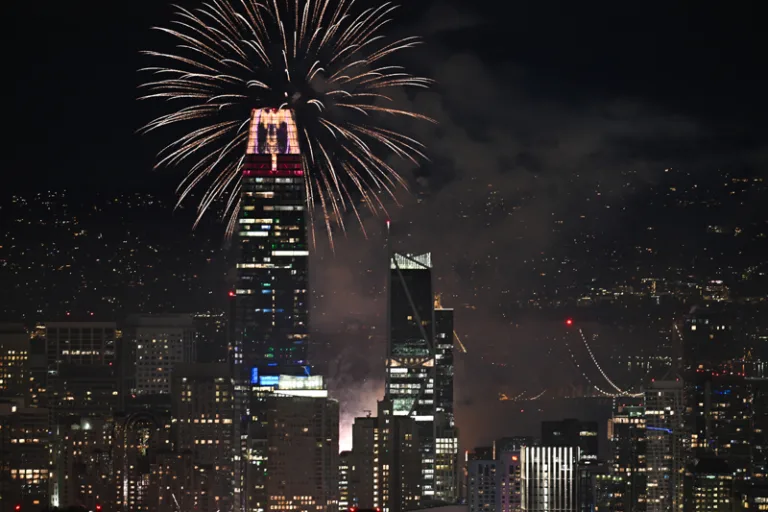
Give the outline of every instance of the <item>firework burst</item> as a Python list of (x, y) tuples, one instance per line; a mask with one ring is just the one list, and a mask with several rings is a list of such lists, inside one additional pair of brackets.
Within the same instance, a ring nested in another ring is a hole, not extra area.
[(410, 74), (402, 66), (389, 62), (393, 56), (420, 43), (416, 36), (389, 41), (383, 33), (397, 7), (391, 3), (353, 13), (354, 0), (214, 0), (193, 11), (180, 7), (170, 28), (155, 28), (176, 40), (175, 52), (145, 51), (146, 55), (162, 61), (163, 65), (142, 69), (152, 74), (152, 80), (142, 85), (146, 92), (141, 99), (166, 99), (171, 110), (148, 123), (142, 130), (148, 132), (171, 125), (183, 126), (183, 134), (160, 152), (158, 166), (190, 165), (189, 172), (178, 188), (180, 203), (197, 187), (206, 187), (198, 207), (198, 221), (215, 201), (224, 200), (231, 233), (239, 211), (240, 170), (246, 151), (250, 113), (253, 108), (291, 108), (295, 113), (304, 164), (308, 206), (313, 227), (315, 206), (321, 212), (322, 220), (332, 241), (332, 222), (344, 229), (344, 217), (350, 211), (362, 225), (358, 204), (375, 213), (385, 211), (381, 193), (393, 197), (397, 187), (407, 185), (401, 175), (384, 160), (391, 154), (413, 162), (426, 158), (421, 142), (379, 122), (386, 116), (434, 122), (424, 115), (393, 106), (392, 90), (411, 87), (428, 88), (432, 80)]

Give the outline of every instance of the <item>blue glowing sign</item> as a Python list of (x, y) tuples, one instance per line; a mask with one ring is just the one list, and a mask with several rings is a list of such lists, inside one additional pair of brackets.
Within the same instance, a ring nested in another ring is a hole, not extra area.
[(261, 386), (277, 386), (279, 382), (279, 376), (274, 376), (264, 375), (260, 377), (259, 382)]
[(257, 367), (253, 367), (251, 370), (251, 384), (257, 384), (259, 381), (259, 371)]

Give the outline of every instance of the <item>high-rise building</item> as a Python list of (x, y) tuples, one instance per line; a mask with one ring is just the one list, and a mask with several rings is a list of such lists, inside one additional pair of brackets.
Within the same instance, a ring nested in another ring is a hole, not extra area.
[(575, 510), (579, 512), (593, 512), (597, 510), (615, 510), (615, 505), (612, 498), (613, 492), (613, 482), (609, 477), (609, 466), (605, 463), (599, 460), (582, 458), (577, 465), (577, 506)]
[(51, 502), (63, 507), (77, 504), (93, 511), (98, 504), (105, 510), (117, 510), (117, 502), (121, 472), (115, 471), (115, 450), (123, 447), (113, 439), (117, 427), (111, 417), (73, 416), (60, 416), (52, 427), (53, 434), (50, 444), (50, 452)]
[(344, 451), (339, 454), (339, 503), (339, 512), (346, 512), (353, 504), (351, 500), (350, 484), (354, 467), (354, 459), (352, 451)]
[(193, 319), (195, 330), (196, 350), (197, 362), (206, 363), (223, 363), (229, 361), (229, 350), (227, 336), (227, 319), (224, 313), (215, 311), (208, 311), (194, 314)]
[(18, 398), (28, 397), (30, 393), (30, 375), (29, 360), (30, 340), (22, 324), (0, 324), (0, 397), (11, 397)]
[(750, 431), (753, 415), (753, 404), (752, 387), (747, 379), (740, 375), (702, 370), (690, 373), (686, 380), (685, 393), (686, 406), (685, 417), (687, 432), (690, 437), (690, 448), (692, 457), (714, 456), (722, 458), (734, 472), (736, 483), (742, 483), (750, 478), (751, 456), (750, 436), (745, 434)]
[(308, 364), (309, 305), (308, 282), (308, 242), (305, 178), (294, 115), (291, 110), (267, 108), (252, 110), (249, 128), (246, 153), (242, 167), (240, 207), (234, 230), (237, 242), (236, 285), (230, 292), (229, 349), (228, 361), (234, 364), (235, 373), (234, 436), (238, 443), (235, 456), (235, 501), (238, 507), (256, 511), (267, 506), (263, 468), (255, 463), (266, 461), (265, 410), (266, 400), (258, 396), (254, 399), (251, 375), (276, 377), (282, 374), (303, 375)]
[(269, 452), (267, 462), (267, 482), (268, 510), (276, 512), (338, 512), (339, 449), (339, 401), (329, 399), (321, 377), (281, 375), (277, 388), (267, 398), (267, 444)]
[(391, 411), (391, 403), (385, 400), (378, 403), (378, 417), (366, 417), (356, 418), (353, 427), (353, 447), (349, 461), (349, 506), (363, 509), (380, 509), (386, 512), (402, 512), (418, 509), (420, 505), (421, 465), (418, 437), (418, 426), (412, 417), (404, 416), (394, 416)]
[(709, 511), (714, 512), (731, 512), (735, 510), (734, 481), (734, 474), (732, 470), (724, 459), (715, 457), (703, 457), (694, 460), (686, 471), (685, 478), (685, 496), (683, 510), (687, 512)]
[(46, 322), (45, 327), (45, 337), (48, 373), (55, 376), (58, 368), (61, 364), (100, 366), (114, 363), (116, 354), (116, 325), (112, 322)]
[(522, 506), (522, 475), (520, 455), (520, 449), (512, 451), (501, 451), (496, 453), (498, 482), (497, 487), (497, 501), (496, 508), (497, 512), (516, 512), (520, 510)]
[(25, 408), (23, 398), (0, 401), (0, 508), (10, 510), (18, 504), (21, 510), (40, 510), (48, 506), (50, 473), (49, 456), (49, 423), (48, 410), (43, 408)]
[(579, 452), (582, 459), (597, 459), (598, 453), (598, 426), (597, 422), (589, 421), (582, 421), (575, 419), (566, 419), (561, 421), (543, 421), (541, 427), (541, 438), (543, 446), (562, 447), (570, 447), (579, 448)]
[(468, 508), (469, 512), (497, 512), (497, 494), (499, 485), (497, 461), (493, 459), (473, 459), (468, 462), (468, 476), (467, 499)]
[(53, 410), (56, 417), (65, 414), (86, 415), (99, 415), (112, 412), (117, 407), (119, 398), (116, 362), (117, 332), (115, 323), (109, 322), (48, 322), (45, 327), (45, 336), (47, 379), (46, 387), (48, 403)]
[(276, 363), (283, 367), (307, 365), (308, 315), (308, 257), (305, 179), (294, 116), (292, 110), (268, 108), (252, 110), (246, 153), (243, 165), (240, 208), (235, 229), (239, 248), (236, 288), (231, 293), (234, 297), (234, 320), (232, 327), (234, 346), (233, 362), (251, 368)]
[(646, 434), (646, 500), (648, 512), (661, 512), (678, 511), (682, 509), (684, 484), (683, 474), (685, 460), (684, 445), (685, 435), (684, 418), (683, 383), (678, 380), (657, 380), (650, 384), (644, 394)]
[(201, 509), (207, 512), (212, 512), (217, 509), (228, 510), (233, 509), (233, 479), (234, 473), (233, 458), (239, 455), (233, 429), (234, 387), (228, 364), (176, 364), (172, 379), (173, 414), (172, 425), (172, 436), (176, 451), (180, 453), (188, 452), (192, 453), (194, 464), (205, 468), (208, 473), (203, 489), (197, 489), (196, 493), (209, 492), (208, 500), (211, 508)]
[(380, 490), (382, 485), (380, 453), (381, 443), (379, 425), (379, 417), (356, 417), (353, 426), (353, 440), (351, 480), (350, 491), (353, 505), (360, 508), (369, 509), (374, 509), (381, 506)]
[(380, 494), (379, 501), (384, 512), (404, 512), (420, 508), (421, 500), (421, 486), (423, 481), (422, 446), (419, 437), (422, 427), (413, 417), (393, 415), (392, 403), (386, 399), (378, 403), (379, 434)]
[(434, 332), (435, 368), (435, 392), (434, 396), (436, 413), (443, 414), (448, 427), (454, 427), (454, 364), (453, 343), (454, 321), (454, 309), (442, 308), (439, 295), (435, 302), (434, 316), (435, 326)]
[(613, 415), (608, 424), (608, 437), (610, 445), (610, 471), (615, 480), (615, 493), (614, 506), (616, 510), (623, 512), (641, 512), (645, 510), (646, 496), (646, 425), (645, 410), (641, 398), (619, 397), (614, 400)]
[(580, 455), (578, 447), (564, 446), (559, 447), (541, 446), (539, 447), (524, 447), (520, 453), (522, 467), (521, 476), (522, 483), (521, 488), (521, 510), (531, 512), (563, 512), (577, 510), (578, 473), (577, 468)]
[[(435, 499), (435, 418), (436, 413), (435, 394), (435, 325), (434, 298), (432, 288), (431, 253), (417, 255), (394, 253), (390, 261), (388, 312), (389, 338), (386, 365), (385, 399), (392, 402), (394, 416), (411, 416), (419, 426), (419, 434), (422, 468), (421, 499), (427, 502)], [(447, 313), (442, 317), (447, 320)]]
[(453, 327), (454, 309), (442, 308), (438, 294), (434, 306), (435, 328), (434, 332), (435, 348), (435, 413), (434, 426), (435, 448), (434, 471), (434, 498), (435, 502), (454, 503), (459, 500), (458, 431), (455, 425), (454, 406), (454, 380)]
[(122, 337), (124, 378), (128, 381), (123, 388), (125, 393), (140, 395), (168, 395), (171, 391), (171, 376), (175, 365), (182, 363), (191, 363), (195, 361), (195, 331), (191, 315), (175, 314), (176, 315), (135, 315), (128, 318), (127, 325)]

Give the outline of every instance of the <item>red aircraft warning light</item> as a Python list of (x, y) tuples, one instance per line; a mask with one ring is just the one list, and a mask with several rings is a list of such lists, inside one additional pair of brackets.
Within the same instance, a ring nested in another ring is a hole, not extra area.
[(235, 297), (236, 295), (235, 291), (229, 291), (228, 293), (229, 297)]
[(573, 324), (573, 319), (569, 318), (565, 320), (565, 324), (568, 326), (572, 326)]

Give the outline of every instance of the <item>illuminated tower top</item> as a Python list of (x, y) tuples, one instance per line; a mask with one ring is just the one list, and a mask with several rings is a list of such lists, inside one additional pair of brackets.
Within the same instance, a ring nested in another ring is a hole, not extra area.
[(308, 256), (305, 181), (293, 112), (285, 109), (257, 109), (252, 111), (247, 148), (242, 173), (241, 206), (236, 230), (239, 252), (237, 263), (237, 285), (233, 294), (234, 306), (234, 362), (277, 372), (307, 365), (307, 346), (309, 313), (308, 294)]

